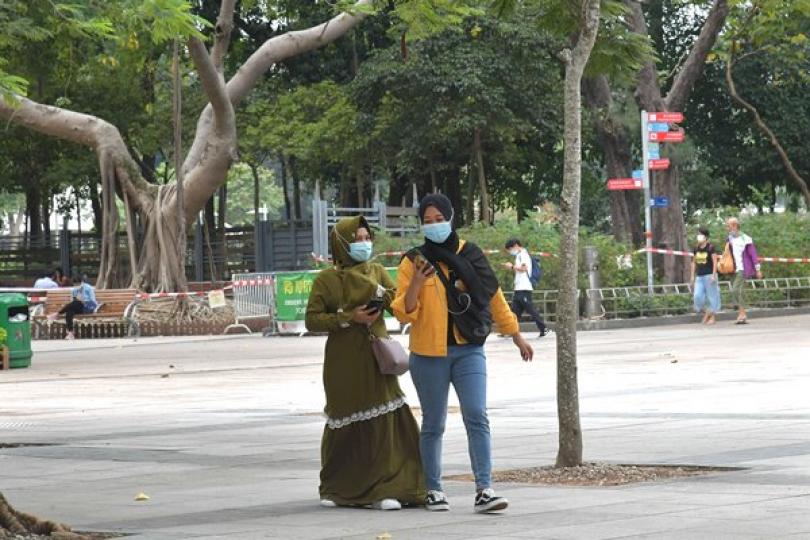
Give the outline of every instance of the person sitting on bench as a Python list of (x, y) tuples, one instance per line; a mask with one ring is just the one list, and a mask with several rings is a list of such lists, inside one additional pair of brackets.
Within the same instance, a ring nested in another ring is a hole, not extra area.
[(55, 319), (60, 315), (64, 314), (66, 319), (66, 328), (67, 332), (65, 338), (70, 340), (75, 338), (74, 333), (74, 318), (76, 315), (94, 313), (98, 306), (96, 299), (94, 288), (81, 277), (79, 276), (73, 278), (72, 301), (64, 306), (57, 314), (53, 314), (48, 317), (52, 320)]

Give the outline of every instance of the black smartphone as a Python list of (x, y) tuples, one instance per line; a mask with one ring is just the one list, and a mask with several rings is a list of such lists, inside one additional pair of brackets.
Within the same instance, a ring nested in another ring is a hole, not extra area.
[(384, 302), (384, 298), (372, 298), (366, 305), (365, 310), (371, 313), (381, 311), (383, 308)]
[(418, 269), (422, 269), (426, 270), (430, 269), (430, 271), (434, 270), (433, 265), (426, 259), (422, 253), (417, 251), (414, 258), (414, 264)]

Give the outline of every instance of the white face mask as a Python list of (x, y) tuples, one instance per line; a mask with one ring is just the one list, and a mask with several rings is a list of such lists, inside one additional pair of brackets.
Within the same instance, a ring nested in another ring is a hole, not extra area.
[(516, 256), (519, 254), (519, 250), (517, 249), (513, 249), (509, 251), (509, 254), (512, 256)]
[(706, 236), (702, 234), (697, 234), (696, 238), (699, 243), (702, 243), (706, 241)]

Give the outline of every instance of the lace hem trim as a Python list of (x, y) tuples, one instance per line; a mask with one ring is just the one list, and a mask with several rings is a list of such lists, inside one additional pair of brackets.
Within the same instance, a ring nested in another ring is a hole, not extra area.
[(406, 400), (402, 397), (400, 397), (380, 405), (366, 410), (354, 413), (352, 415), (337, 419), (327, 418), (327, 426), (331, 429), (338, 429), (357, 422), (366, 421), (394, 411), (406, 404)]

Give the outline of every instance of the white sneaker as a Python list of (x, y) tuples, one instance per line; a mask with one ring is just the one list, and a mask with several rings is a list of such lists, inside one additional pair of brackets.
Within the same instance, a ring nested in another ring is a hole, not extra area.
[(497, 496), (492, 488), (487, 488), (476, 494), (474, 506), (474, 511), (477, 513), (486, 513), (500, 511), (506, 509), (508, 506), (508, 502), (506, 498)]
[(74, 333), (72, 332), (67, 332), (65, 338), (67, 340), (74, 340), (75, 338)]
[(321, 499), (320, 502), (320, 506), (327, 508), (336, 508), (337, 504), (333, 501), (329, 499)]
[(387, 498), (375, 502), (372, 506), (374, 509), (387, 511), (392, 510), (401, 510), (402, 506), (400, 502), (395, 499)]
[(425, 508), (430, 511), (448, 511), (450, 508), (449, 502), (443, 492), (435, 490), (428, 490), (425, 500)]

